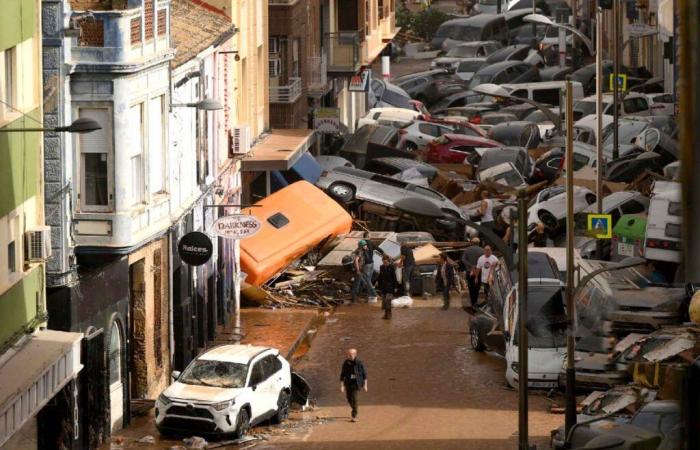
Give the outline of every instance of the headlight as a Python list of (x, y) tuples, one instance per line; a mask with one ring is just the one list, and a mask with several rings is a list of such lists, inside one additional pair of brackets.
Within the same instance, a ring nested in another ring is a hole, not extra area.
[(517, 375), (519, 368), (519, 363), (517, 362), (512, 362), (511, 364), (511, 368)]
[(211, 405), (215, 410), (220, 411), (227, 409), (232, 405), (233, 401), (231, 400), (221, 402), (217, 403)]
[(163, 394), (160, 394), (159, 398), (158, 396), (158, 399), (163, 405), (167, 405), (171, 403), (171, 400)]

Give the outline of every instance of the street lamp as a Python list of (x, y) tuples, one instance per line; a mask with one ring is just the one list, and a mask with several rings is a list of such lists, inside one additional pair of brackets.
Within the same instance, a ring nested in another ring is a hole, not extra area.
[[(571, 346), (567, 346), (567, 380), (565, 394), (565, 413), (566, 417), (565, 430), (565, 436), (569, 437), (571, 428), (576, 425), (576, 409), (575, 362), (575, 349)], [(572, 294), (572, 299), (576, 299), (586, 285), (598, 275), (605, 272), (611, 272), (630, 268), (646, 263), (645, 259), (638, 257), (628, 257), (619, 263), (612, 266), (607, 266), (596, 269), (589, 273), (580, 280), (575, 288), (571, 290)], [(567, 266), (567, 272), (573, 273), (574, 269), (573, 264)], [(573, 339), (573, 333), (566, 339)], [(575, 329), (569, 332), (574, 333)]]
[(541, 14), (530, 14), (524, 17), (523, 16), (523, 21), (538, 24), (559, 28), (562, 28), (572, 33), (578, 37), (586, 45), (591, 55), (595, 54), (592, 43), (588, 37), (576, 28), (570, 25), (563, 24), (554, 22), (549, 18)]
[(210, 111), (215, 111), (223, 109), (223, 105), (217, 100), (210, 98), (206, 98), (198, 102), (182, 103), (175, 103), (170, 106), (175, 107), (186, 107), (195, 108), (199, 110)]
[(83, 117), (75, 120), (69, 125), (50, 128), (0, 128), (0, 132), (63, 132), (83, 134), (102, 129), (102, 127), (95, 120)]
[(560, 135), (562, 132), (562, 126), (561, 119), (558, 114), (553, 113), (547, 105), (525, 98), (513, 96), (506, 90), (502, 87), (498, 85), (490, 83), (484, 83), (472, 88), (472, 91), (478, 94), (499, 98), (507, 99), (516, 102), (526, 103), (534, 106), (546, 116), (555, 126), (559, 131)]

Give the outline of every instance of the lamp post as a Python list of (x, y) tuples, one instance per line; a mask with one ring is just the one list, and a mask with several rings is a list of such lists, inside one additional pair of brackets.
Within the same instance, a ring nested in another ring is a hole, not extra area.
[(580, 39), (584, 43), (591, 54), (595, 54), (596, 52), (590, 39), (583, 33), (576, 28), (569, 25), (554, 22), (549, 18), (541, 14), (534, 14), (534, 13), (523, 17), (524, 22), (529, 22), (536, 23), (553, 27), (558, 28), (562, 28), (572, 33)]
[(0, 128), (0, 132), (63, 132), (83, 134), (92, 132), (103, 128), (95, 121), (88, 118), (78, 118), (69, 125), (50, 128), (45, 128), (41, 127), (37, 128)]
[(217, 100), (209, 98), (205, 98), (197, 102), (183, 103), (174, 103), (170, 105), (173, 107), (184, 107), (195, 108), (199, 110), (208, 111), (215, 111), (223, 109), (223, 105)]
[[(603, 196), (602, 193), (603, 173), (605, 166), (603, 158), (603, 139), (602, 134), (603, 124), (602, 87), (603, 82), (602, 41), (603, 16), (602, 7), (596, 6), (596, 58), (595, 62), (596, 78), (596, 152), (597, 156), (596, 177), (596, 209), (598, 214), (602, 214), (603, 203), (602, 205)], [(602, 241), (597, 240), (596, 245), (596, 255), (601, 260), (603, 251), (602, 245)]]

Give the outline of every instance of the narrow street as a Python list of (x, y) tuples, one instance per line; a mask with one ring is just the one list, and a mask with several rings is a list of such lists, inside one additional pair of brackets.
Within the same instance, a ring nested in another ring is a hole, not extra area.
[[(503, 360), (496, 355), (475, 353), (468, 344), (467, 315), (456, 305), (458, 299), (453, 295), (453, 307), (447, 312), (440, 309), (440, 300), (416, 299), (413, 309), (395, 309), (392, 321), (382, 320), (379, 306), (363, 305), (339, 308), (321, 329), (309, 352), (296, 368), (311, 384), (317, 404), (314, 410), (301, 414), (292, 414), (288, 426), (290, 431), (273, 437), (265, 444), (254, 446), (259, 449), (512, 449), (517, 445), (517, 393), (507, 388), (503, 376)], [(356, 346), (368, 370), (369, 392), (361, 394), (359, 423), (349, 422), (349, 409), (339, 388), (338, 375), (345, 349)], [(563, 416), (547, 413), (548, 402), (542, 394), (530, 395), (530, 433), (539, 448), (545, 448), (549, 442), (549, 431), (562, 423)], [(315, 423), (311, 427), (301, 426), (299, 421)]]

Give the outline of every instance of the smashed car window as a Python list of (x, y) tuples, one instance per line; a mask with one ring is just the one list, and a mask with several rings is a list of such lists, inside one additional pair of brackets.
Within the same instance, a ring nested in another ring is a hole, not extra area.
[(206, 360), (195, 360), (184, 372), (177, 381), (185, 384), (207, 386), (223, 388), (240, 388), (244, 387), (247, 373), (247, 365), (229, 362)]

